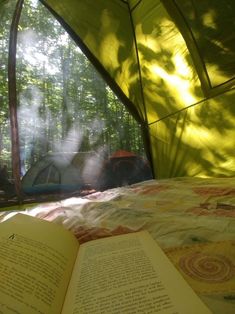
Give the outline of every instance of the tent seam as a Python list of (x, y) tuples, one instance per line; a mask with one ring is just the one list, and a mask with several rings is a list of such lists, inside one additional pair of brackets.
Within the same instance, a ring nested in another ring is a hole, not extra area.
[[(127, 6), (128, 6), (130, 21), (132, 29), (134, 42), (136, 55), (138, 68), (139, 81), (140, 85), (140, 91), (142, 99), (142, 101), (144, 109), (144, 120), (142, 123), (142, 127), (144, 139), (145, 143), (146, 141), (146, 146), (147, 154), (149, 161), (151, 165), (152, 170), (154, 169), (153, 164), (152, 154), (150, 148), (151, 147), (150, 142), (150, 136), (148, 124), (148, 120), (146, 107), (145, 100), (142, 82), (143, 84), (140, 66), (140, 62), (138, 50), (137, 45), (136, 35), (135, 33), (134, 24), (132, 16), (132, 13), (129, 2), (128, 0)], [(138, 5), (141, 1), (136, 4)]]
[[(131, 9), (130, 7), (130, 11), (133, 12), (136, 8), (142, 1), (143, 0), (139, 0)], [(129, 4), (128, 3), (128, 5), (129, 5)]]
[[(176, 111), (165, 116), (148, 124), (148, 126), (152, 125), (159, 122), (172, 116), (176, 114), (184, 111), (195, 106), (202, 104), (204, 102), (213, 98), (215, 98), (215, 95), (212, 95), (208, 97), (205, 97), (201, 100), (196, 103), (193, 104)], [(217, 96), (219, 96), (228, 92), (235, 90), (235, 87), (234, 87), (230, 89), (222, 92), (216, 95)]]
[(133, 33), (134, 42), (136, 55), (138, 68), (138, 74), (140, 82), (140, 86), (141, 94), (144, 110), (144, 115), (145, 121), (148, 125), (147, 113), (145, 101), (144, 92), (143, 94), (142, 76), (140, 68), (140, 62), (138, 50), (137, 46), (137, 42), (135, 32), (133, 20), (132, 16), (132, 12), (130, 7), (129, 2), (127, 3), (128, 7), (129, 13), (131, 25)]
[[(176, 0), (161, 0), (162, 3), (165, 8), (179, 30), (185, 41), (187, 47), (191, 55), (197, 72), (202, 85), (203, 91), (205, 94), (205, 96), (207, 96), (212, 87), (211, 88), (211, 84), (206, 67), (202, 57), (196, 41), (191, 29), (186, 21), (182, 12), (179, 7), (175, 1)], [(198, 66), (200, 66), (200, 71), (197, 70)]]

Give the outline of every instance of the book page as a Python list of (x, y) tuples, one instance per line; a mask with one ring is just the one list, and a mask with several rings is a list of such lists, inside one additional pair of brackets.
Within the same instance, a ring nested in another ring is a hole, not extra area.
[(56, 314), (60, 313), (78, 250), (78, 243), (75, 237), (61, 226), (22, 214), (18, 214), (0, 225), (0, 313), (9, 314)]
[(139, 232), (126, 235), (117, 236), (93, 241), (81, 245), (75, 265), (74, 270), (66, 298), (62, 313), (81, 314), (89, 313), (124, 314), (143, 313), (154, 314), (158, 313), (171, 314), (207, 314), (211, 313), (184, 280), (160, 248), (147, 232)]

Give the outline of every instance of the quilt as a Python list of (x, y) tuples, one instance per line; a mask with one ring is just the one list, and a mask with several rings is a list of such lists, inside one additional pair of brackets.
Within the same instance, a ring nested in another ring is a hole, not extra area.
[(215, 314), (235, 314), (235, 178), (174, 178), (162, 180), (150, 180), (128, 186), (111, 189), (103, 192), (97, 192), (81, 197), (72, 197), (62, 200), (48, 203), (24, 205), (24, 207), (16, 206), (10, 210), (0, 212), (0, 223), (19, 212), (34, 216), (63, 225), (74, 233), (80, 242), (83, 242), (102, 237), (106, 237), (139, 230), (147, 230), (161, 247), (185, 279), (199, 296)]

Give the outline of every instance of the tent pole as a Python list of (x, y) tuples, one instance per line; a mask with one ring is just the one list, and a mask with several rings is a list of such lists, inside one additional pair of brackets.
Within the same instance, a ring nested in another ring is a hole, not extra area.
[(142, 134), (143, 134), (145, 150), (147, 158), (151, 166), (152, 172), (155, 178), (157, 176), (154, 172), (153, 160), (152, 156), (152, 152), (150, 148), (150, 133), (149, 129), (147, 112), (143, 87), (142, 73), (141, 72), (140, 61), (138, 49), (137, 41), (134, 24), (132, 15), (132, 11), (139, 5), (141, 1), (139, 1), (131, 10), (129, 2), (127, 2), (129, 13), (130, 21), (133, 33), (133, 37), (134, 41), (136, 55), (138, 67), (138, 74), (141, 87), (141, 93), (142, 101), (144, 109), (144, 122), (141, 122)]
[(20, 160), (19, 137), (17, 115), (17, 102), (16, 79), (16, 56), (17, 34), (19, 21), (23, 5), (24, 0), (18, 0), (14, 13), (11, 25), (10, 32), (9, 43), (8, 66), (8, 85), (9, 101), (10, 121), (11, 125), (12, 155), (12, 170), (16, 193), (19, 202), (21, 202), (22, 197), (21, 192), (20, 169)]

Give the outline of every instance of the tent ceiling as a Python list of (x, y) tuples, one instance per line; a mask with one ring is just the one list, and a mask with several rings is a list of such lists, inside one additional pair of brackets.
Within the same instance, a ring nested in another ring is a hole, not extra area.
[[(41, 0), (66, 28), (74, 39), (110, 85), (143, 125), (148, 137), (156, 176), (163, 177), (188, 175), (193, 176), (235, 175), (235, 163), (233, 138), (235, 138), (234, 122), (235, 80), (234, 76), (235, 70), (235, 4), (234, 0), (133, 0)], [(220, 145), (218, 151), (215, 141)]]
[(197, 70), (201, 68), (201, 73), (199, 73), (204, 90), (209, 95), (212, 88), (222, 91), (219, 87), (223, 85), (223, 89), (226, 89), (226, 86), (234, 85), (234, 80), (233, 82), (235, 70), (235, 57), (234, 53), (235, 47), (235, 34), (231, 31), (235, 26), (234, 14), (235, 10), (235, 3), (232, 1), (202, 1), (198, 2), (177, 0), (173, 1), (166, 0), (164, 3), (172, 17), (174, 18), (186, 41), (192, 55), (193, 55)]
[[(48, 0), (43, 2), (51, 8), (66, 23), (93, 55), (98, 63), (102, 66), (108, 77), (120, 87), (121, 92), (134, 104), (141, 118), (149, 123), (152, 123), (182, 109), (192, 105), (203, 99), (205, 95), (211, 95), (211, 89), (229, 84), (234, 86), (235, 60), (234, 52), (235, 48), (235, 33), (231, 33), (231, 28), (234, 24), (235, 3), (231, 0), (224, 5), (222, 1), (173, 1), (169, 0), (161, 1), (132, 0), (128, 1), (118, 0), (109, 1), (105, 0), (96, 1), (94, 11), (94, 1), (90, 0), (82, 1), (62, 1)], [(182, 88), (185, 92), (182, 100)], [(217, 92), (221, 92), (221, 87)]]
[[(58, 16), (76, 36), (74, 38), (84, 45), (105, 74), (109, 83), (118, 86), (120, 95), (124, 95), (136, 109), (138, 115), (146, 127), (151, 145), (151, 150), (156, 176), (161, 177), (188, 175), (235, 175), (235, 161), (229, 152), (232, 148), (232, 143), (221, 146), (221, 152), (216, 152), (216, 148), (211, 144), (217, 134), (217, 141), (223, 140), (218, 125), (214, 125), (214, 131), (205, 125), (201, 125), (199, 121), (205, 121), (205, 114), (209, 125), (217, 117), (218, 111), (234, 97), (233, 89), (235, 85), (234, 75), (235, 71), (235, 34), (234, 30), (235, 18), (235, 1), (209, 0), (200, 1), (188, 0), (131, 0), (127, 1), (119, 0), (100, 0), (95, 2), (91, 0), (68, 0), (64, 1), (44, 0), (43, 2)], [(225, 122), (223, 134), (234, 132)], [(232, 158), (228, 166), (225, 161), (228, 157)], [(206, 114), (206, 107), (210, 109), (210, 115)], [(226, 107), (230, 113), (232, 118), (230, 107)], [(205, 158), (209, 158), (208, 164)]]

